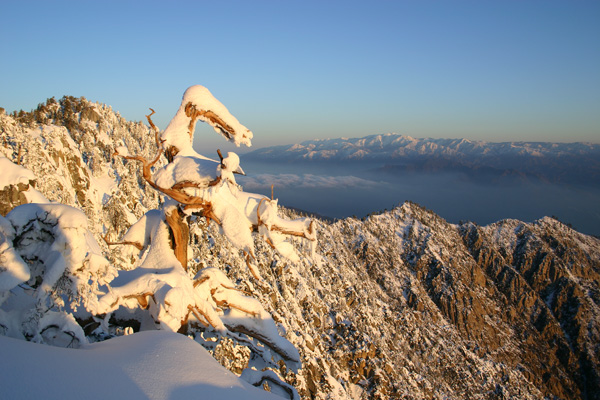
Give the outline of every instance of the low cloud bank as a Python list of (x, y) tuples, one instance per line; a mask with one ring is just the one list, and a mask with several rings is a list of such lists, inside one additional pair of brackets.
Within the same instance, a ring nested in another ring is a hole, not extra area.
[(374, 188), (382, 185), (382, 183), (353, 176), (328, 176), (308, 174), (261, 174), (250, 177), (244, 177), (238, 178), (238, 182), (247, 190), (262, 188), (267, 188), (273, 185), (277, 188), (325, 188), (329, 189), (342, 188)]

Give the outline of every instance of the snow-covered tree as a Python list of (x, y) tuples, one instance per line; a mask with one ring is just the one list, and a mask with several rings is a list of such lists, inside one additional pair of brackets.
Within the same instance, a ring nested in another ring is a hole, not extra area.
[[(119, 276), (111, 283), (109, 292), (100, 298), (98, 312), (104, 314), (107, 324), (111, 314), (121, 307), (133, 310), (146, 308), (158, 328), (172, 331), (185, 330), (192, 324), (204, 326), (219, 337), (228, 337), (247, 345), (262, 361), (264, 366), (277, 367), (277, 359), (286, 361), (295, 369), (300, 361), (298, 352), (294, 346), (280, 335), (273, 320), (258, 301), (237, 289), (221, 270), (206, 267), (196, 272), (188, 270), (188, 245), (190, 238), (190, 221), (199, 217), (216, 224), (231, 243), (242, 252), (252, 277), (260, 282), (261, 278), (255, 263), (253, 232), (258, 232), (275, 251), (291, 261), (299, 261), (299, 255), (287, 238), (293, 236), (314, 243), (316, 239), (313, 221), (307, 218), (288, 220), (278, 216), (277, 200), (262, 195), (245, 192), (236, 182), (234, 174), (243, 174), (238, 155), (230, 151), (225, 158), (218, 150), (219, 161), (198, 154), (192, 147), (196, 121), (206, 122), (225, 138), (237, 145), (251, 145), (252, 132), (245, 127), (204, 87), (197, 85), (186, 90), (180, 108), (163, 133), (159, 132), (149, 114), (147, 118), (156, 135), (157, 154), (151, 161), (142, 156), (131, 155), (124, 146), (116, 148), (115, 155), (142, 163), (142, 177), (152, 187), (167, 196), (161, 209), (148, 212), (128, 230), (121, 242), (106, 242), (111, 245), (118, 243), (132, 245), (139, 261), (132, 270), (120, 271)], [(245, 372), (255, 384), (266, 382), (275, 383), (294, 396), (296, 392), (288, 385), (274, 378), (273, 372), (257, 373)], [(153, 168), (164, 154), (168, 162), (159, 168)]]
[[(313, 221), (307, 218), (290, 219), (279, 216), (277, 199), (246, 192), (236, 183), (235, 174), (243, 173), (238, 155), (230, 152), (216, 160), (197, 154), (192, 147), (196, 121), (208, 122), (219, 134), (237, 145), (250, 146), (253, 135), (203, 86), (192, 86), (185, 92), (180, 108), (164, 132), (159, 131), (148, 116), (156, 147), (155, 156), (139, 143), (129, 142), (102, 125), (104, 109), (83, 99), (66, 98), (39, 107), (30, 129), (49, 140), (28, 143), (28, 135), (10, 136), (14, 129), (7, 125), (2, 151), (18, 163), (24, 158), (31, 161), (41, 145), (48, 147), (31, 163), (37, 172), (54, 177), (52, 169), (69, 171), (66, 177), (58, 176), (61, 187), (73, 188), (68, 197), (53, 196), (51, 202), (27, 182), (36, 182), (45, 189), (55, 184), (49, 179), (39, 180), (34, 173), (2, 157), (6, 172), (0, 184), (20, 191), (18, 203), (11, 203), (5, 218), (0, 216), (0, 334), (54, 345), (76, 347), (80, 344), (135, 330), (159, 329), (187, 333), (208, 348), (223, 362), (227, 354), (242, 354), (238, 372), (255, 385), (267, 385), (292, 397), (298, 396), (294, 388), (280, 379), (276, 371), (297, 369), (300, 365), (300, 353), (284, 336), (285, 331), (253, 295), (238, 288), (222, 270), (196, 259), (192, 264), (188, 258), (197, 251), (188, 246), (191, 238), (197, 244), (200, 231), (215, 227), (230, 243), (236, 259), (249, 268), (248, 281), (254, 280), (262, 290), (268, 287), (260, 275), (255, 252), (255, 237), (259, 235), (278, 256), (294, 262), (314, 256), (316, 229)], [(130, 205), (136, 189), (149, 185), (163, 196), (159, 208), (142, 213)], [(46, 127), (45, 122), (58, 119), (71, 121), (67, 129)], [(307, 243), (301, 246), (307, 254), (301, 255), (290, 241), (291, 236)], [(82, 192), (93, 184), (98, 186), (92, 202)], [(102, 251), (115, 244), (123, 244), (112, 255)], [(113, 162), (106, 158), (109, 142), (113, 143)], [(132, 225), (119, 240), (114, 237), (125, 230), (123, 225)], [(123, 190), (135, 190), (125, 196), (127, 207), (123, 207)], [(142, 163), (141, 177), (135, 178), (138, 163)], [(36, 152), (20, 152), (24, 144)], [(53, 164), (64, 162), (66, 167), (61, 169)], [(64, 149), (79, 146), (73, 153)], [(95, 242), (101, 235), (106, 243)], [(89, 225), (88, 218), (100, 223)], [(134, 214), (142, 217), (135, 223)]]

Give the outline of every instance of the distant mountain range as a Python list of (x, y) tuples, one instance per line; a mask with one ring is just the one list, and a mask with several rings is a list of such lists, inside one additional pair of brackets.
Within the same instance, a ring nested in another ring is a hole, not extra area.
[(589, 143), (505, 142), (498, 143), (463, 139), (420, 139), (390, 133), (381, 135), (373, 135), (361, 138), (344, 138), (306, 141), (298, 144), (268, 147), (259, 149), (244, 155), (247, 160), (273, 161), (291, 163), (362, 163), (389, 173), (412, 172), (460, 172), (475, 177), (504, 176), (519, 176), (527, 178), (535, 178), (549, 182), (599, 185), (600, 181), (600, 145)]
[[(194, 267), (216, 266), (271, 313), (281, 333), (299, 350), (303, 367), (296, 372), (281, 366), (280, 375), (306, 399), (414, 399), (437, 398), (460, 399), (600, 399), (600, 241), (548, 217), (529, 223), (511, 219), (483, 226), (468, 222), (452, 224), (416, 203), (407, 202), (389, 211), (376, 213), (362, 219), (347, 218), (332, 222), (315, 220), (318, 241), (315, 250), (320, 262), (287, 262), (264, 243), (257, 247), (256, 262), (264, 281), (259, 282), (250, 278), (243, 253), (233, 247), (215, 225), (197, 217), (191, 229)], [(139, 166), (112, 156), (116, 147), (126, 147), (129, 153), (151, 157), (156, 151), (152, 133), (146, 125), (126, 121), (109, 107), (81, 99), (65, 98), (38, 108), (37, 112), (16, 117), (0, 113), (0, 158), (30, 171), (0, 185), (0, 215), (4, 215), (19, 205), (31, 202), (34, 188), (50, 200), (80, 209), (91, 222), (89, 227), (104, 255), (120, 268), (132, 268), (125, 246), (110, 246), (103, 238), (117, 239), (149, 210), (158, 208), (163, 199), (139, 177)], [(257, 150), (249, 155), (264, 160), (291, 160), (295, 162), (377, 160), (374, 165), (416, 165), (415, 160), (437, 159), (471, 168), (520, 160), (529, 167), (555, 165), (557, 169), (569, 163), (585, 168), (581, 176), (598, 170), (598, 144), (490, 143), (461, 140), (415, 139), (397, 135), (378, 135), (360, 139), (324, 140)], [(249, 364), (250, 354), (240, 333), (240, 342), (214, 341), (218, 334), (206, 328), (206, 335), (196, 337), (222, 365), (239, 374)], [(293, 211), (281, 209), (287, 218), (298, 217)], [(70, 374), (57, 376), (69, 384)], [(294, 240), (293, 246), (307, 245)]]

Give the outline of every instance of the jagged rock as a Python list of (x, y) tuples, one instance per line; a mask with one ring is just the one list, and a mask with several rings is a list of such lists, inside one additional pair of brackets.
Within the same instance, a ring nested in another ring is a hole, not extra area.
[(0, 215), (5, 216), (8, 212), (14, 208), (19, 205), (28, 203), (26, 196), (24, 192), (28, 191), (33, 182), (29, 183), (31, 184), (19, 183), (16, 185), (11, 185), (7, 186), (0, 190)]
[[(466, 222), (455, 226), (416, 204), (406, 203), (391, 211), (372, 215), (362, 221), (351, 217), (334, 223), (317, 221), (319, 262), (286, 262), (261, 241), (256, 241), (256, 263), (264, 282), (250, 280), (243, 254), (233, 248), (216, 227), (199, 218), (190, 226), (192, 260), (189, 266), (190, 273), (210, 265), (226, 272), (230, 280), (259, 300), (272, 316), (282, 334), (300, 350), (303, 367), (296, 372), (282, 368), (278, 373), (297, 388), (304, 399), (479, 398), (560, 399), (599, 399), (600, 383), (600, 240), (580, 234), (549, 217), (530, 224), (510, 219), (482, 227)], [(36, 124), (25, 126), (6, 115), (0, 115), (0, 125), (7, 154), (16, 159), (19, 145), (28, 150), (22, 157), (23, 164), (40, 178), (36, 187), (48, 198), (81, 208), (91, 221), (101, 221), (91, 228), (109, 257), (122, 268), (132, 268), (127, 251), (106, 246), (101, 237), (108, 232), (114, 240), (146, 211), (157, 207), (161, 199), (138, 178), (135, 166), (110, 157), (116, 146), (127, 147), (132, 154), (154, 155), (154, 140), (147, 127), (125, 121), (108, 107), (70, 98), (69, 130), (60, 110), (66, 105), (49, 101)], [(248, 354), (236, 343), (221, 343), (210, 350), (225, 366), (239, 373), (247, 363)], [(2, 194), (1, 205), (7, 208), (20, 199), (19, 189)], [(299, 239), (294, 246), (307, 246)]]

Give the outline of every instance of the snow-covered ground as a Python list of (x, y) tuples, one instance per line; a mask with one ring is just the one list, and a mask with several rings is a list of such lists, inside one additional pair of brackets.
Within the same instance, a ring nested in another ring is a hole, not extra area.
[(164, 399), (278, 399), (279, 397), (255, 387), (240, 379), (220, 365), (202, 346), (183, 335), (161, 331), (146, 331), (84, 346), (79, 349), (64, 349), (0, 336), (0, 398), (7, 400), (14, 399), (153, 399), (157, 400)]

